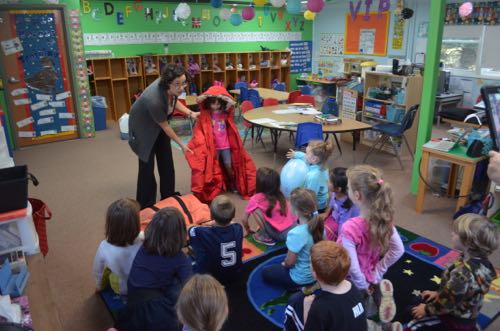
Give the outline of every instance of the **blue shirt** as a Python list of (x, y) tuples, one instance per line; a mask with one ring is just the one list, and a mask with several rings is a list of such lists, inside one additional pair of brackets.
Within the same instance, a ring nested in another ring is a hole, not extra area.
[[(317, 200), (318, 210), (322, 210), (326, 208), (328, 204), (328, 200), (329, 194), (328, 186), (329, 178), (328, 169), (323, 168), (318, 164), (309, 164), (309, 170), (305, 178), (304, 187), (311, 190), (315, 192)], [(307, 163), (305, 153), (301, 152), (295, 152), (293, 158), (300, 159)]]
[(310, 255), (311, 249), (314, 243), (313, 238), (309, 231), (307, 224), (301, 224), (290, 230), (287, 236), (286, 243), (288, 250), (298, 255), (295, 264), (290, 270), (290, 277), (296, 284), (303, 285), (313, 283), (315, 280), (312, 275), (310, 265)]
[(359, 209), (356, 205), (352, 203), (351, 207), (348, 209), (341, 207), (348, 198), (347, 195), (340, 199), (337, 198), (335, 192), (333, 192), (332, 195), (329, 206), (332, 210), (332, 216), (338, 224), (338, 231), (340, 234), (340, 229), (343, 224), (349, 219), (353, 217), (359, 216)]
[(215, 226), (209, 227), (199, 226), (190, 228), (189, 232), (190, 244), (193, 249), (196, 263), (193, 270), (198, 273), (210, 273), (222, 283), (228, 282), (238, 277), (241, 269), (242, 259), (243, 227), (239, 224), (231, 224), (227, 226)]

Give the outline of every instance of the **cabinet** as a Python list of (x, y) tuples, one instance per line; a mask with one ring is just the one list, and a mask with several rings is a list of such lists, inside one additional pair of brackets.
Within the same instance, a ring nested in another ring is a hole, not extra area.
[(289, 51), (267, 51), (263, 52), (219, 53), (161, 54), (136, 57), (93, 59), (87, 60), (87, 65), (90, 71), (89, 80), (92, 95), (104, 96), (108, 104), (107, 119), (116, 121), (123, 113), (128, 112), (135, 95), (158, 78), (166, 65), (172, 63), (181, 65), (188, 69), (196, 63), (200, 70), (192, 70), (191, 83), (186, 92), (190, 94), (201, 94), (204, 86), (216, 80), (222, 82), (225, 87), (229, 84), (234, 85), (237, 81), (244, 78), (249, 83), (254, 80), (258, 83), (258, 87), (272, 88), (272, 81), (276, 79), (285, 83), (288, 88), (290, 84), (290, 65), (291, 55)]
[(89, 82), (91, 94), (105, 97), (108, 108), (106, 114), (107, 120), (118, 120), (121, 115), (129, 110), (135, 94), (136, 94), (144, 89), (143, 66), (141, 57), (127, 57), (125, 58), (95, 59), (87, 60), (87, 66), (89, 69)]
[[(380, 72), (367, 72), (364, 84), (364, 95), (362, 113), (362, 121), (373, 125), (381, 123), (399, 123), (406, 112), (412, 105), (420, 103), (422, 88), (422, 76), (401, 76)], [(418, 111), (412, 126), (405, 134), (410, 146), (413, 150), (415, 146), (418, 126)], [(363, 132), (361, 143), (370, 146), (378, 139), (378, 134), (376, 131), (368, 130)], [(397, 141), (402, 156), (409, 156), (409, 151), (405, 148), (401, 149), (401, 141)], [(385, 144), (384, 150), (390, 153), (394, 153), (391, 144)]]

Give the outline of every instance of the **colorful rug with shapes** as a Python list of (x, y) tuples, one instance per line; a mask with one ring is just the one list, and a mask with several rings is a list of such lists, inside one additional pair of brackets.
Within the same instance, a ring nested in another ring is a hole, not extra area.
[[(392, 280), (395, 290), (395, 299), (398, 310), (396, 320), (404, 320), (404, 311), (421, 291), (437, 289), (441, 281), (440, 276), (443, 270), (459, 257), (459, 253), (405, 229), (398, 228), (405, 247), (405, 253), (401, 259), (387, 271), (386, 278)], [(264, 266), (281, 262), (284, 256), (278, 256), (262, 263), (253, 270), (247, 283), (247, 290), (249, 299), (256, 310), (275, 325), (282, 328), (284, 320), (284, 314), (288, 293), (282, 289), (265, 284), (262, 280), (261, 271)], [(500, 282), (498, 278), (492, 285), (489, 292), (486, 296), (478, 321), (482, 328), (486, 328), (498, 316), (500, 309)], [(500, 274), (500, 268), (497, 273)]]

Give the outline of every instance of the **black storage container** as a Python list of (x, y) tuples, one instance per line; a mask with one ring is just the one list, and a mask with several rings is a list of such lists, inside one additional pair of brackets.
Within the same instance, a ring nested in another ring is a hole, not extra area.
[(32, 180), (35, 186), (39, 183), (34, 176), (28, 173), (26, 164), (7, 168), (0, 169), (0, 213), (8, 212), (14, 210), (22, 209), (27, 207), (28, 197), (28, 179)]

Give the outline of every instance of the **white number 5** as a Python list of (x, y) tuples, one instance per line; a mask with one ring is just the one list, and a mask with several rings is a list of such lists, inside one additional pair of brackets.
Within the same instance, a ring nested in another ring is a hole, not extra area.
[(236, 264), (236, 253), (233, 249), (237, 246), (235, 241), (225, 243), (221, 243), (221, 257), (223, 258), (221, 261), (221, 265), (224, 267), (228, 267), (232, 266)]

